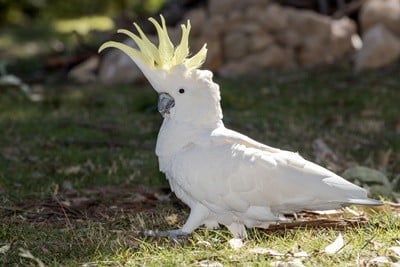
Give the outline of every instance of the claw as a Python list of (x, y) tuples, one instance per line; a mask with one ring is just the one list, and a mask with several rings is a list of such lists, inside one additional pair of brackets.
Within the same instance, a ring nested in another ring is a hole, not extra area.
[(181, 244), (179, 238), (182, 237), (188, 237), (190, 233), (185, 232), (180, 229), (176, 229), (172, 230), (161, 231), (157, 230), (145, 230), (143, 233), (144, 236), (159, 237), (169, 237), (171, 240), (172, 241), (177, 244)]

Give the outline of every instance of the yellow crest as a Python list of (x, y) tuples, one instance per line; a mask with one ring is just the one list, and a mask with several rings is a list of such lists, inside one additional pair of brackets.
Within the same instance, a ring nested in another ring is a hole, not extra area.
[(120, 29), (116, 32), (125, 34), (134, 40), (139, 50), (121, 43), (113, 41), (109, 41), (105, 43), (99, 48), (99, 52), (107, 48), (113, 47), (119, 49), (129, 56), (132, 60), (139, 59), (151, 69), (163, 69), (168, 70), (177, 65), (184, 64), (187, 69), (195, 69), (200, 67), (205, 61), (207, 52), (206, 44), (205, 43), (199, 52), (192, 57), (189, 57), (189, 35), (191, 26), (189, 19), (186, 25), (181, 24), (182, 34), (180, 43), (175, 48), (169, 37), (164, 17), (160, 14), (161, 20), (161, 25), (153, 18), (149, 18), (149, 20), (156, 28), (159, 40), (159, 46), (157, 47), (148, 39), (139, 26), (135, 22), (134, 24), (140, 36), (140, 37), (129, 31), (124, 29)]

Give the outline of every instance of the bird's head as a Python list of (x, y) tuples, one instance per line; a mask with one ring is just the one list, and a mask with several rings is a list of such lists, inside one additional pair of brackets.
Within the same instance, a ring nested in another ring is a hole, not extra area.
[(149, 19), (156, 28), (159, 40), (158, 47), (149, 40), (138, 25), (134, 23), (139, 35), (136, 35), (127, 30), (118, 30), (119, 33), (126, 34), (136, 42), (138, 49), (126, 45), (122, 43), (111, 41), (105, 43), (100, 47), (99, 52), (107, 48), (118, 48), (130, 57), (142, 71), (155, 90), (159, 94), (158, 109), (165, 119), (169, 119), (184, 122), (192, 123), (200, 126), (219, 123), (222, 118), (222, 113), (220, 105), (220, 95), (219, 86), (212, 79), (212, 72), (207, 70), (201, 70), (198, 68), (205, 62), (207, 51), (206, 44), (192, 57), (189, 56), (189, 42), (190, 22), (188, 21), (186, 25), (181, 25), (182, 35), (180, 43), (175, 47), (169, 38), (164, 18), (161, 16), (161, 25), (153, 18)]

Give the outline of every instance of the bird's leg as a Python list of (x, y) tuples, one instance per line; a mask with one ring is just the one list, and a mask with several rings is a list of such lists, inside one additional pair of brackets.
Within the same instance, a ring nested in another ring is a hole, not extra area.
[(190, 214), (187, 220), (183, 226), (182, 231), (190, 233), (200, 226), (201, 225), (202, 225), (209, 215), (209, 209), (203, 205), (199, 203), (198, 203), (193, 207), (191, 209)]
[(184, 232), (180, 229), (173, 229), (171, 230), (160, 231), (158, 230), (146, 230), (142, 233), (146, 236), (159, 237), (168, 237), (174, 242), (179, 244), (179, 237), (186, 237), (191, 233)]
[(226, 225), (226, 226), (231, 233), (232, 233), (235, 238), (246, 239), (247, 237), (247, 233), (246, 229), (244, 225), (240, 223), (236, 223), (234, 222), (229, 225)]
[(181, 229), (176, 229), (163, 231), (153, 230), (148, 230), (144, 231), (144, 236), (155, 236), (164, 237), (166, 236), (171, 238), (174, 242), (179, 243), (179, 237), (186, 237), (198, 227), (203, 224), (205, 219), (209, 216), (209, 209), (199, 203), (191, 209), (190, 214), (186, 222)]
[(208, 229), (215, 230), (213, 229), (218, 229), (219, 227), (219, 223), (216, 221), (205, 221), (204, 223), (206, 228)]

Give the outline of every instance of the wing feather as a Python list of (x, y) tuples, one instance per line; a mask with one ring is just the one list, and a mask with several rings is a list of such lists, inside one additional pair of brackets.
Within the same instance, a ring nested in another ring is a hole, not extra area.
[(267, 207), (275, 213), (292, 212), (304, 209), (331, 209), (338, 208), (354, 199), (367, 200), (367, 194), (365, 190), (347, 181), (330, 171), (302, 158), (299, 154), (269, 147), (255, 141), (245, 136), (230, 130), (219, 129), (213, 132), (210, 145), (195, 145), (177, 156), (176, 161), (181, 163), (173, 168), (177, 174), (177, 182), (195, 199), (207, 205), (212, 209), (223, 211), (242, 212), (246, 209), (252, 207)]

